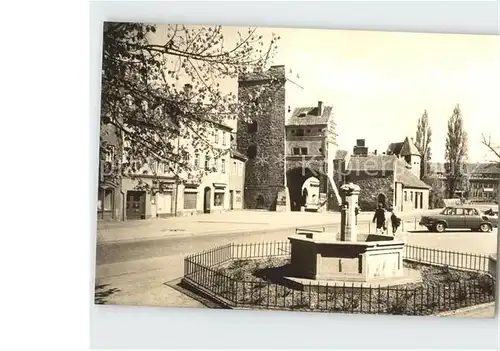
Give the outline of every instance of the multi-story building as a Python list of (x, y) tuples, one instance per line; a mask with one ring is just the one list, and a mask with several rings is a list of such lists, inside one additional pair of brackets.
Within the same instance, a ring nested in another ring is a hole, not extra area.
[[(193, 135), (180, 137), (172, 134), (169, 141), (174, 146), (173, 153), (181, 150), (189, 155), (187, 161), (190, 165), (191, 171), (182, 170), (175, 165), (154, 161), (141, 163), (135, 172), (128, 173), (122, 172), (121, 165), (128, 162), (122, 150), (132, 145), (123, 138), (121, 133), (109, 124), (101, 125), (101, 152), (100, 175), (98, 205), (98, 218), (115, 220), (138, 219), (189, 215), (197, 213), (212, 213), (242, 208), (246, 157), (237, 152), (234, 147), (232, 128), (220, 123), (207, 120), (203, 127)], [(195, 147), (194, 137), (199, 141), (201, 136), (206, 147)], [(114, 169), (110, 173), (108, 168)]]
[(320, 210), (333, 209), (335, 203), (339, 196), (337, 186), (329, 181), (333, 175), (333, 160), (337, 147), (336, 136), (336, 129), (331, 106), (324, 106), (321, 100), (316, 106), (295, 108), (291, 116), (286, 122), (286, 176), (292, 210)]
[[(333, 174), (333, 156), (336, 146), (335, 124), (333, 120), (331, 107), (326, 107), (320, 102), (317, 106), (295, 108), (291, 106), (299, 106), (303, 88), (298, 75), (282, 66), (273, 66), (268, 71), (241, 75), (238, 82), (238, 99), (245, 104), (267, 106), (264, 110), (250, 116), (241, 114), (238, 119), (237, 136), (237, 146), (239, 151), (248, 157), (245, 175), (245, 208), (260, 208), (274, 210), (298, 210), (309, 207), (313, 209), (338, 208), (339, 197), (336, 186), (328, 181), (328, 174)], [(262, 102), (258, 100), (263, 96)]]
[[(496, 200), (498, 196), (500, 176), (500, 166), (496, 163), (486, 163), (467, 163), (464, 168), (464, 178), (468, 181), (465, 183), (460, 183), (458, 188), (455, 193), (455, 197), (465, 196), (469, 201), (476, 202), (492, 202)], [(445, 163), (431, 163), (429, 168), (431, 174), (440, 183), (442, 188), (446, 190), (447, 180), (447, 175), (448, 171)]]
[(106, 124), (101, 127), (101, 142), (99, 156), (99, 166), (98, 170), (99, 174), (97, 212), (97, 218), (100, 220), (122, 220), (124, 215), (123, 210), (123, 205), (124, 199), (121, 190), (121, 178), (118, 163), (120, 156), (121, 142), (116, 129), (112, 124)]
[[(193, 148), (190, 153), (190, 160), (193, 173), (166, 169), (160, 162), (153, 165), (144, 165), (137, 174), (124, 177), (122, 181), (123, 190), (126, 194), (126, 219), (139, 219), (160, 217), (181, 216), (204, 213), (215, 213), (240, 208), (243, 200), (243, 176), (245, 169), (245, 157), (235, 150), (231, 150), (231, 128), (220, 123), (210, 123), (212, 127), (199, 132), (210, 145), (207, 152), (201, 153)], [(189, 139), (182, 138), (176, 142), (185, 147), (192, 144)], [(201, 177), (192, 176), (198, 172), (202, 173)]]

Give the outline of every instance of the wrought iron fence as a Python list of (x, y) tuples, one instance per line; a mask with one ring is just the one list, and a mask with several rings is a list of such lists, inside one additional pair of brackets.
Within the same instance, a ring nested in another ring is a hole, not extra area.
[[(464, 281), (450, 281), (443, 283), (398, 287), (376, 287), (351, 284), (333, 285), (299, 285), (289, 281), (235, 279), (221, 267), (227, 262), (269, 257), (288, 257), (290, 253), (290, 242), (265, 242), (256, 244), (229, 244), (188, 256), (184, 260), (184, 281), (198, 288), (226, 305), (239, 308), (263, 308), (270, 309), (320, 311), (383, 314), (398, 314), (421, 315), (432, 314), (487, 302), (495, 301), (495, 279), (485, 274), (478, 274), (476, 278)], [(442, 266), (446, 269), (450, 267), (483, 273), (488, 269), (487, 256), (411, 246), (407, 246), (405, 252), (405, 260)]]
[(434, 265), (445, 266), (462, 270), (485, 272), (489, 272), (489, 257), (485, 255), (444, 250), (407, 245), (405, 247), (404, 259), (412, 261)]

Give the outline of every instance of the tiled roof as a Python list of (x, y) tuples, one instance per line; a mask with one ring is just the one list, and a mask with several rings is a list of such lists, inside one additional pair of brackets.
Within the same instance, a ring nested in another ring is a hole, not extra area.
[[(467, 170), (473, 174), (477, 173), (496, 174), (500, 174), (500, 166), (496, 163), (467, 163)], [(430, 172), (435, 173), (446, 173), (445, 163), (433, 162), (429, 164)]]
[(229, 151), (231, 152), (231, 157), (233, 157), (245, 160), (246, 161), (248, 159), (247, 156), (246, 156), (238, 151), (233, 149), (233, 150)]
[(337, 150), (334, 157), (334, 160), (344, 160), (346, 157), (348, 153), (348, 151), (344, 150)]
[(327, 106), (323, 107), (323, 112), (321, 116), (317, 116), (318, 112), (318, 106), (314, 107), (303, 107), (295, 108), (292, 115), (286, 124), (289, 125), (314, 125), (327, 124), (332, 112), (332, 106)]
[(406, 137), (404, 141), (400, 152), (402, 156), (411, 155), (420, 155), (420, 153), (415, 145), (412, 140), (408, 137)]
[(355, 157), (351, 157), (348, 165), (347, 170), (354, 171), (393, 171), (395, 163), (397, 159), (394, 155), (369, 155), (367, 156)]
[(408, 164), (404, 160), (398, 159), (396, 163), (396, 182), (402, 183), (405, 187), (416, 188), (421, 188), (430, 189), (431, 187), (414, 175), (408, 167)]
[(402, 145), (403, 147), (403, 142), (396, 142), (398, 143), (393, 143), (389, 144), (387, 151), (388, 154), (394, 154), (399, 155), (401, 151)]

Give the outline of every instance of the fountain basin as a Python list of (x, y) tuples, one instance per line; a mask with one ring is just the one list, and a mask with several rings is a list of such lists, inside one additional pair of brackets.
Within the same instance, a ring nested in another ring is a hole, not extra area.
[(294, 278), (321, 281), (327, 281), (353, 283), (382, 283), (386, 280), (395, 281), (406, 277), (403, 268), (403, 252), (405, 243), (391, 236), (377, 235), (368, 235), (365, 241), (356, 242), (336, 241), (336, 233), (320, 232), (309, 232), (304, 231), (289, 237), (291, 245), (291, 264), (294, 274)]

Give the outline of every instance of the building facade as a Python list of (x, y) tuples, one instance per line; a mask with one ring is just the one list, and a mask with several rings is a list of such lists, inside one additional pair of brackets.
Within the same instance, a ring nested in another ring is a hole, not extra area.
[[(496, 163), (481, 163), (468, 163), (464, 166), (466, 183), (460, 183), (460, 186), (455, 193), (455, 197), (464, 197), (470, 201), (475, 202), (483, 202), (490, 203), (496, 201), (498, 196), (500, 177), (500, 166)], [(430, 163), (430, 170), (431, 176), (438, 181), (442, 189), (446, 189), (447, 185), (447, 168), (445, 163)], [(447, 194), (443, 194), (445, 197)]]
[(419, 178), (420, 170), (420, 156), (412, 144), (411, 139), (407, 138), (401, 144), (402, 152), (395, 154), (370, 154), (363, 140), (359, 139), (354, 150), (362, 148), (362, 152), (350, 155), (347, 151), (337, 151), (335, 158), (335, 179), (340, 184), (351, 182), (358, 184), (362, 188), (357, 202), (362, 211), (373, 211), (380, 202), (385, 208), (394, 207), (398, 212), (423, 211), (429, 209), (429, 191), (431, 187), (425, 183)]
[(333, 161), (337, 146), (337, 134), (331, 106), (324, 106), (321, 100), (316, 106), (295, 108), (291, 116), (286, 122), (286, 182), (290, 197), (291, 211), (322, 211), (335, 208), (340, 202), (340, 197), (336, 184), (330, 181), (333, 176)]
[[(204, 213), (213, 213), (242, 208), (243, 200), (245, 165), (246, 157), (231, 148), (232, 128), (220, 123), (212, 123), (212, 128), (205, 128), (200, 132), (210, 145), (207, 152), (201, 153), (192, 148), (189, 153), (189, 161), (191, 165), (192, 173), (178, 171), (158, 162), (151, 162), (143, 165), (134, 174), (124, 174), (117, 172), (111, 177), (100, 174), (98, 206), (98, 218), (109, 220), (125, 220), (161, 218), (190, 215)], [(115, 169), (119, 171), (119, 164), (125, 162), (119, 151), (125, 145), (116, 129), (110, 133), (106, 133), (108, 139), (112, 141), (107, 143), (108, 153), (102, 152), (103, 158), (100, 168), (108, 167), (114, 159), (116, 165)], [(176, 137), (172, 143), (185, 146), (194, 144), (186, 138)]]
[(97, 208), (97, 220), (123, 220), (124, 216), (124, 210), (123, 206), (124, 200), (124, 195), (121, 190), (121, 177), (119, 168), (119, 164), (121, 145), (121, 141), (115, 127), (110, 124), (105, 124), (101, 126), (100, 135), (100, 146), (98, 171), (99, 175), (98, 185)]
[(300, 83), (300, 77), (284, 66), (273, 66), (268, 71), (241, 75), (238, 81), (238, 99), (244, 104), (266, 106), (263, 110), (250, 116), (246, 115), (239, 115), (236, 138), (238, 151), (247, 156), (245, 179), (245, 208), (275, 210), (282, 211), (307, 209), (320, 210), (338, 206), (338, 192), (334, 183), (328, 181), (328, 174), (333, 177), (333, 156), (336, 146), (335, 126), (331, 107), (324, 107), (322, 102), (312, 107), (299, 107), (303, 88)]

